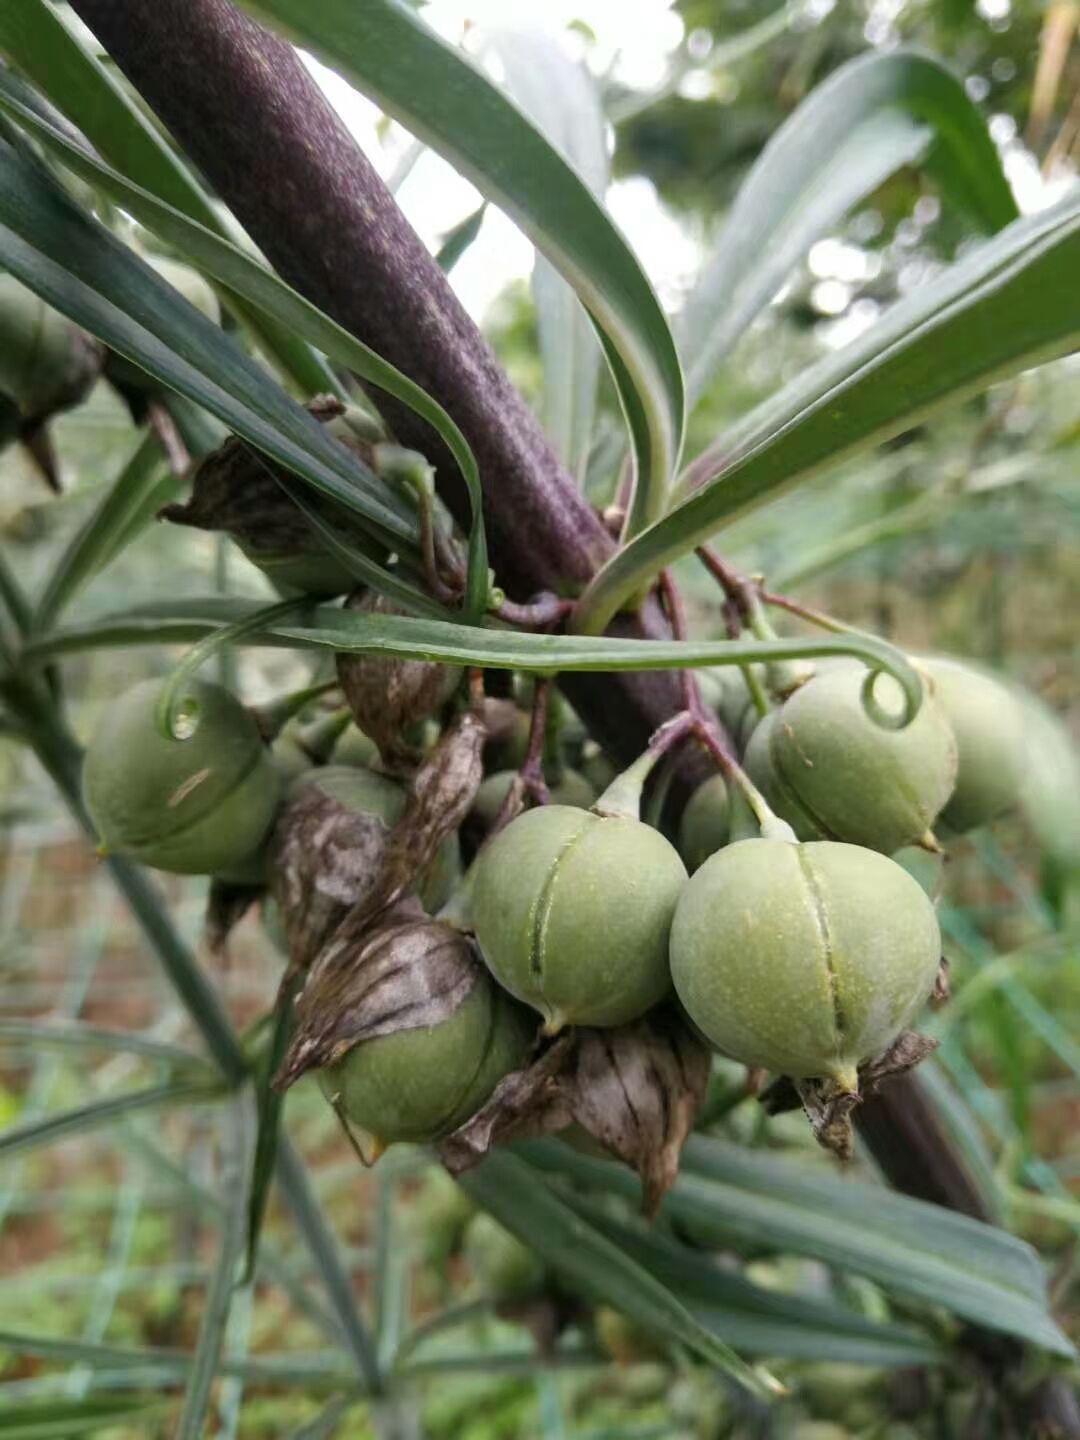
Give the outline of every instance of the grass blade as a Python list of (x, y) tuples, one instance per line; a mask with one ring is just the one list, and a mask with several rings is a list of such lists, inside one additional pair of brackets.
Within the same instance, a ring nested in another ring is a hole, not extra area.
[(540, 1256), (551, 1269), (573, 1287), (610, 1304), (647, 1329), (672, 1342), (683, 1344), (707, 1363), (718, 1368), (761, 1399), (777, 1394), (779, 1386), (766, 1374), (754, 1370), (696, 1321), (673, 1293), (574, 1211), (542, 1179), (539, 1172), (516, 1156), (500, 1151), (488, 1156), (480, 1167), (460, 1177), (459, 1183), (473, 1199)]
[(255, 1133), (253, 1095), (246, 1085), (232, 1097), (225, 1108), (221, 1187), (228, 1199), (220, 1248), (204, 1303), (202, 1319), (175, 1440), (197, 1440), (203, 1435), (210, 1408), (212, 1383), (219, 1370), (221, 1355), (240, 1263), (246, 1239), (246, 1225)]
[(220, 1085), (206, 1081), (174, 1081), (95, 1101), (0, 1131), (0, 1156), (8, 1158), (15, 1154), (75, 1136), (80, 1136), (109, 1125), (119, 1117), (143, 1110), (212, 1100), (221, 1096)]

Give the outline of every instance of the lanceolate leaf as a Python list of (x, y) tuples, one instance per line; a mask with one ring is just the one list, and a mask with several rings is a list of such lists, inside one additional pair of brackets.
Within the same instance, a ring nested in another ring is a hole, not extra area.
[(660, 569), (713, 535), (721, 525), (839, 460), (895, 435), (940, 408), (1021, 370), (1075, 350), (1080, 342), (1080, 289), (1074, 281), (1080, 264), (1080, 199), (1074, 194), (1049, 210), (1015, 222), (972, 254), (897, 304), (864, 336), (821, 362), (753, 412), (688, 468), (671, 512), (619, 552), (597, 576), (576, 611), (575, 622), (583, 631), (596, 632)]
[(367, 469), (226, 336), (130, 251), (77, 208), (28, 160), (6, 147), (0, 148), (0, 262), (51, 304), (173, 389), (204, 407), (259, 450), (365, 519), (374, 530), (413, 554), (417, 522), (405, 500)]
[(700, 1358), (722, 1370), (758, 1395), (767, 1396), (780, 1388), (739, 1359), (737, 1355), (700, 1325), (670, 1290), (597, 1229), (572, 1211), (550, 1186), (538, 1181), (537, 1172), (512, 1155), (500, 1151), (488, 1157), (482, 1166), (460, 1178), (459, 1182), (472, 1198), (540, 1256), (563, 1281), (597, 1299), (605, 1301), (653, 1333), (688, 1347)]
[(459, 428), (442, 407), (413, 382), (241, 250), (95, 160), (22, 104), (0, 73), (0, 105), (54, 150), (73, 170), (97, 184), (157, 234), (189, 255), (202, 269), (257, 308), (319, 346), (329, 356), (408, 405), (440, 434), (455, 458), (469, 492), (473, 515), (469, 562), (469, 610), (476, 616), (484, 611), (487, 595), (487, 549), (483, 526), (481, 486), (475, 457)]
[(979, 228), (993, 233), (1016, 218), (1018, 212), (996, 150), (982, 118), (958, 79), (937, 61), (916, 53), (899, 51), (862, 57), (839, 69), (800, 106), (770, 140), (740, 190), (701, 277), (685, 303), (679, 338), (687, 374), (688, 397), (692, 405), (742, 332), (773, 295), (810, 244), (900, 167), (923, 159), (947, 198), (962, 207)]
[[(871, 1278), (889, 1292), (939, 1307), (985, 1327), (1018, 1336), (1058, 1354), (1072, 1355), (1072, 1347), (1049, 1314), (1045, 1280), (1035, 1251), (1006, 1233), (945, 1209), (851, 1180), (817, 1174), (783, 1159), (700, 1136), (691, 1138), (684, 1150), (680, 1175), (660, 1212), (705, 1248), (802, 1254)], [(588, 1158), (554, 1142), (530, 1142), (517, 1148), (531, 1168), (568, 1178), (576, 1189), (607, 1190), (637, 1203), (638, 1181), (619, 1166)]]
[(824, 1299), (763, 1288), (702, 1254), (654, 1230), (614, 1218), (578, 1196), (567, 1196), (569, 1204), (584, 1215), (623, 1250), (669, 1288), (706, 1327), (721, 1338), (747, 1353), (896, 1366), (931, 1363), (940, 1358), (941, 1347), (924, 1334), (908, 1326), (871, 1321), (867, 1316)]
[(680, 363), (666, 318), (635, 256), (588, 187), (516, 107), (459, 52), (439, 39), (411, 9), (397, 0), (261, 0), (244, 0), (245, 7), (324, 60), (452, 163), (513, 218), (575, 290), (619, 362), (613, 370), (636, 450), (637, 486), (628, 524), (633, 533), (663, 511), (670, 476), (683, 441), (684, 401)]
[(84, 1396), (78, 1400), (60, 1399), (6, 1403), (0, 1419), (0, 1440), (74, 1440), (77, 1436), (91, 1435), (108, 1430), (114, 1434), (134, 1426), (149, 1427), (152, 1421), (162, 1419), (162, 1410), (171, 1403), (158, 1396), (98, 1393)]
[[(133, 180), (214, 231), (227, 233), (221, 217), (186, 165), (119, 86), (97, 57), (87, 52), (46, 0), (20, 0), (19, 4), (0, 7), (0, 50), (72, 120), (103, 157), (119, 166)], [(253, 327), (269, 353), (274, 355), (306, 395), (337, 388), (332, 372), (301, 338), (236, 301), (234, 307)]]
[[(921, 702), (922, 684), (904, 656), (884, 641), (854, 633), (830, 634), (820, 639), (651, 641), (605, 637), (551, 635), (472, 626), (411, 616), (377, 615), (312, 605), (300, 619), (270, 621), (260, 631), (244, 635), (244, 643), (386, 655), (492, 668), (521, 669), (532, 672), (650, 670), (845, 654), (861, 657), (871, 668), (880, 668), (895, 676), (904, 688), (913, 714)], [(266, 609), (255, 601), (216, 597), (148, 604), (35, 639), (24, 648), (27, 658), (44, 660), (61, 654), (111, 646), (176, 643), (199, 639), (228, 625), (242, 625)]]
[[(540, 31), (494, 31), (489, 42), (502, 67), (509, 93), (601, 201), (608, 187), (609, 169), (604, 119), (596, 84), (583, 65), (574, 63), (560, 44)], [(544, 374), (543, 419), (547, 433), (565, 465), (580, 477), (591, 439), (601, 356), (595, 332), (572, 289), (547, 260), (538, 254), (532, 280)]]

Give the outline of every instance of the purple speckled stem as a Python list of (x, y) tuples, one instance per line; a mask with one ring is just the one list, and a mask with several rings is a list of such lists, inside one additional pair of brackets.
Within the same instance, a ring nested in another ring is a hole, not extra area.
[[(514, 600), (524, 601), (545, 590), (565, 596), (579, 592), (615, 544), (602, 521), (561, 466), (537, 423), (390, 193), (289, 46), (244, 16), (229, 0), (76, 0), (75, 9), (251, 235), (284, 279), (436, 397), (464, 431), (480, 465), (492, 562), (499, 582)], [(639, 675), (565, 678), (564, 688), (596, 739), (623, 764), (640, 751), (653, 731), (679, 706), (678, 677), (660, 671)], [(433, 432), (407, 409), (379, 393), (375, 398), (401, 444), (424, 452), (438, 470), (440, 488), (459, 517), (467, 513), (455, 466)], [(636, 617), (619, 617), (617, 632), (661, 638), (668, 630), (658, 606), (649, 602)]]

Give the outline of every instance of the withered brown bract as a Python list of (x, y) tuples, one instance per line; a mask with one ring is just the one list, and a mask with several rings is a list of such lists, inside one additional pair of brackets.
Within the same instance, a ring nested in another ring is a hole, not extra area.
[(652, 1218), (677, 1175), (679, 1156), (705, 1094), (711, 1056), (672, 1009), (663, 1008), (625, 1026), (606, 1029), (580, 1029), (566, 1033), (545, 1050), (528, 1069), (510, 1075), (496, 1088), (487, 1104), (440, 1145), (440, 1155), (453, 1174), (477, 1164), (493, 1147), (521, 1138), (560, 1131), (575, 1122), (614, 1156), (636, 1169), (643, 1183), (643, 1211)]

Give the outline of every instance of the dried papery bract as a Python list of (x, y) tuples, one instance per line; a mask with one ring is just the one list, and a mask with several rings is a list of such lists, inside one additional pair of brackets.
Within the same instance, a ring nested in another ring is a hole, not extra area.
[[(238, 438), (232, 437), (200, 463), (194, 474), (192, 494), (186, 502), (169, 504), (159, 512), (162, 520), (230, 535), (245, 555), (279, 587), (326, 598), (354, 589), (354, 575), (330, 553), (304, 515), (278, 481), (285, 473)], [(336, 437), (370, 466), (374, 451), (373, 444), (347, 425), (344, 405), (334, 397), (319, 397), (307, 407), (313, 416), (333, 428)], [(332, 524), (337, 535), (377, 561), (385, 560), (385, 553), (338, 505), (312, 493), (309, 503)]]
[(710, 1069), (710, 1054), (673, 1009), (665, 1007), (631, 1024), (608, 1029), (581, 1029), (565, 1034), (542, 1052), (528, 1069), (508, 1076), (496, 1089), (485, 1106), (440, 1145), (440, 1154), (452, 1173), (460, 1173), (480, 1161), (495, 1146), (525, 1137), (562, 1131), (575, 1122), (610, 1154), (635, 1169), (642, 1179), (644, 1212), (652, 1217), (677, 1174), (680, 1153), (704, 1097)]
[(407, 794), (392, 780), (359, 767), (327, 766), (295, 781), (274, 833), (273, 881), (294, 967), (306, 968), (348, 914), (357, 925), (372, 925), (383, 911), (415, 889), (430, 909), (444, 904), (458, 875), (457, 829), (471, 805), (482, 774), (483, 724), (473, 712), (464, 712), (453, 721), (415, 776)]
[[(338, 677), (358, 727), (377, 744), (386, 766), (394, 770), (408, 770), (420, 758), (415, 732), (420, 723), (440, 709), (453, 693), (460, 678), (460, 668), (427, 661), (403, 659), (375, 654), (365, 655), (340, 653), (337, 658)], [(368, 616), (403, 615), (409, 612), (385, 597), (366, 591), (358, 591), (349, 599), (347, 608)]]

